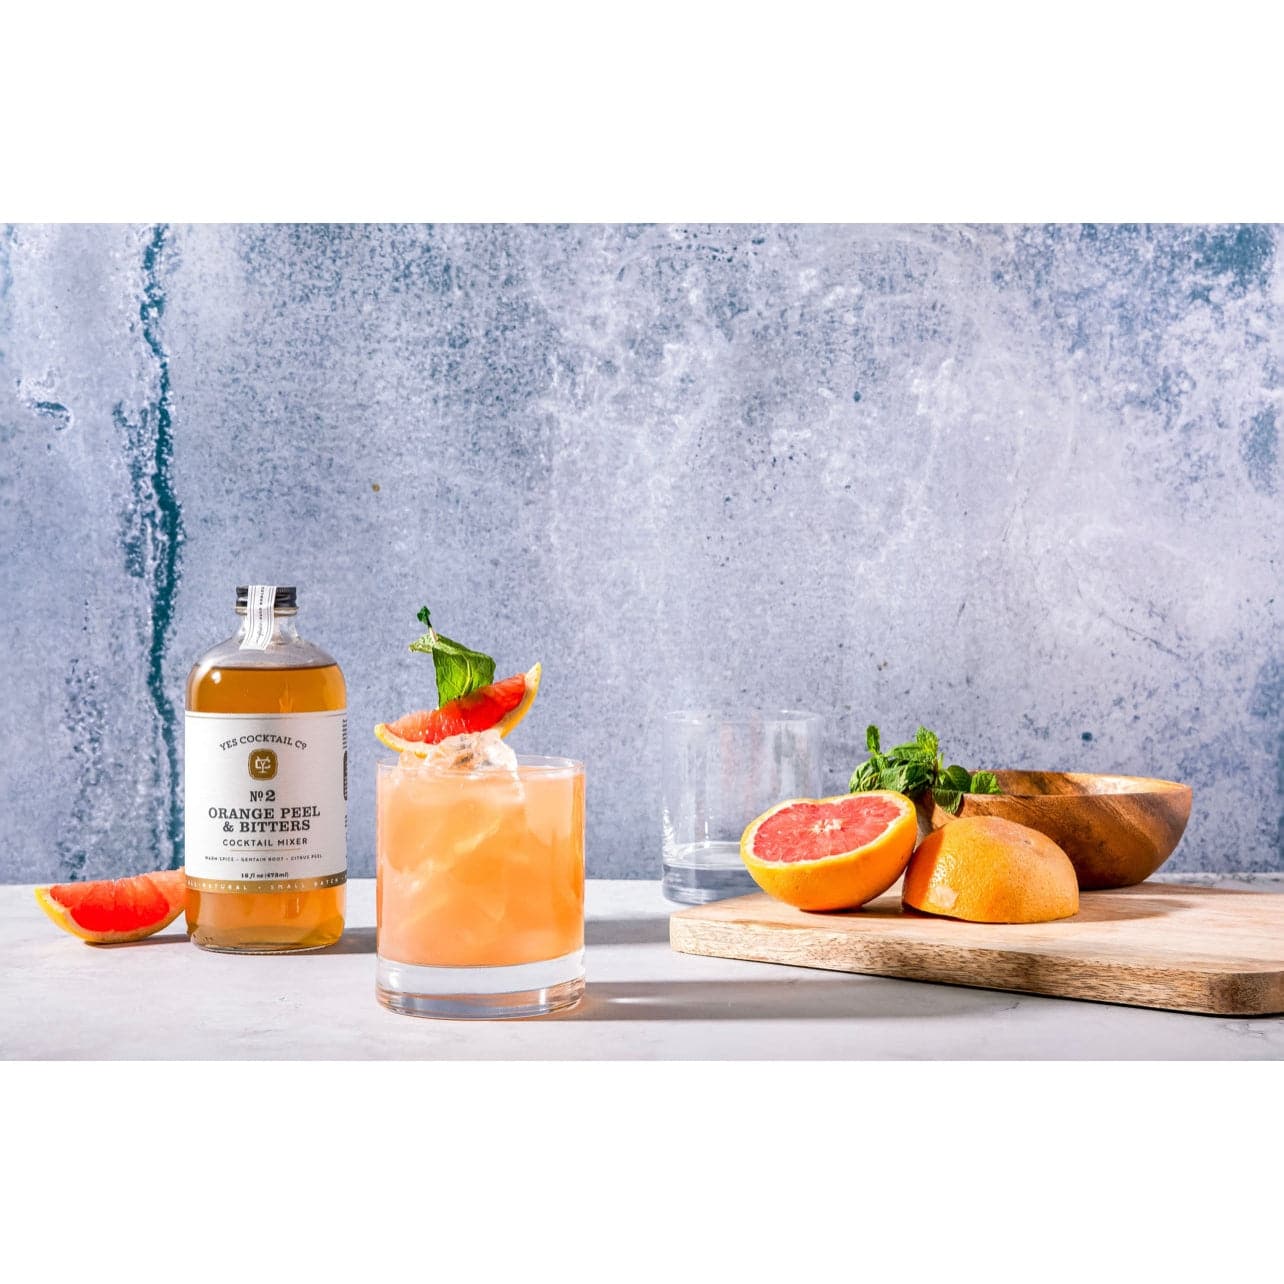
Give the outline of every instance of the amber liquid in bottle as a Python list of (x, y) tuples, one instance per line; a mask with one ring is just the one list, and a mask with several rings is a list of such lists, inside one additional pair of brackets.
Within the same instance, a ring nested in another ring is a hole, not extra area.
[[(321, 948), (336, 943), (343, 932), (346, 888), (343, 883), (304, 891), (201, 891), (189, 886), (186, 904), (186, 922), (193, 941), (204, 948), (228, 952), (270, 953)], [(238, 667), (235, 638), (203, 656), (192, 669), (187, 681), (186, 708), (193, 713), (284, 714), (334, 711), (346, 709), (346, 685), (338, 664), (318, 648), (299, 641), (290, 613), (277, 615), (275, 643), (279, 639), (294, 650), (303, 649), (314, 662), (292, 667)]]

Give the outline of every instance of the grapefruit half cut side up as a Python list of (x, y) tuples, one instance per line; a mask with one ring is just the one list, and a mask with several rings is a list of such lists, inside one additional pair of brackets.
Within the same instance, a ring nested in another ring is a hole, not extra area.
[(793, 799), (778, 804), (751, 823), (741, 839), (741, 856), (754, 881), (769, 895), (804, 910), (820, 911), (857, 908), (885, 892), (905, 870), (916, 843), (917, 821), (913, 802), (901, 793), (874, 791), (820, 799)]
[(494, 729), (506, 737), (525, 717), (538, 692), (542, 669), (537, 662), (527, 673), (514, 675), (449, 702), (436, 709), (411, 712), (391, 723), (378, 723), (374, 729), (375, 736), (389, 749), (425, 756), (430, 747), (451, 736)]
[(167, 927), (184, 908), (187, 888), (184, 870), (179, 868), (112, 880), (62, 884), (35, 888), (35, 899), (50, 919), (65, 931), (89, 943), (110, 944), (141, 940)]

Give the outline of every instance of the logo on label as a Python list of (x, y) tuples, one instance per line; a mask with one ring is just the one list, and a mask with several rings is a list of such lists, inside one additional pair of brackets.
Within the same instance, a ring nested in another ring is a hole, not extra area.
[(271, 780), (277, 775), (278, 761), (275, 751), (268, 749), (255, 749), (250, 751), (248, 762), (248, 769), (250, 777), (256, 780)]

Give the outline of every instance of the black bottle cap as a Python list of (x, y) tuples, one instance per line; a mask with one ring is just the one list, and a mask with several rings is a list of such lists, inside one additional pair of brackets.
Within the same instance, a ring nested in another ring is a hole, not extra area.
[[(296, 593), (296, 586), (276, 586), (274, 608), (297, 608)], [(241, 608), (246, 607), (248, 602), (248, 586), (236, 586), (236, 607)]]

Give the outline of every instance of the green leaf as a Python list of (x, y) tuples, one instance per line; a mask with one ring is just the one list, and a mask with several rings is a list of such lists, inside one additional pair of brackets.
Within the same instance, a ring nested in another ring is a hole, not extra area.
[(890, 790), (913, 797), (922, 793), (931, 786), (932, 774), (927, 764), (920, 762), (892, 762), (879, 755), (858, 766), (853, 773), (849, 785), (849, 792), (856, 793), (877, 790)]
[(943, 768), (937, 734), (920, 725), (913, 741), (902, 743), (882, 753), (879, 728), (872, 724), (867, 727), (866, 742), (870, 757), (853, 771), (848, 790), (854, 793), (880, 789), (895, 790), (916, 799), (930, 789), (941, 806), (955, 815), (960, 809), (963, 795), (967, 793), (1001, 793), (997, 780), (993, 772), (970, 773), (957, 763)]
[(901, 793), (906, 793), (908, 786), (908, 767), (902, 764), (891, 767), (883, 773), (880, 788)]
[(436, 632), (431, 626), (428, 608), (424, 606), (416, 617), (427, 626), (428, 632), (410, 644), (410, 649), (415, 652), (431, 654), (433, 659), (439, 706), (484, 687), (494, 681), (495, 666), (492, 657), (468, 648)]
[(952, 814), (958, 814), (962, 801), (962, 794), (958, 791), (937, 787), (933, 791), (933, 796), (936, 802), (944, 809)]
[(855, 767), (849, 782), (849, 793), (865, 792), (874, 787), (872, 782), (875, 774), (872, 763), (867, 761)]
[(904, 789), (899, 790), (912, 798), (930, 788), (933, 783), (934, 773), (929, 763), (921, 762), (906, 763), (904, 767), (905, 777)]
[(849, 786), (849, 792), (864, 792), (883, 788), (882, 780), (887, 769), (884, 763), (871, 759), (857, 767), (852, 776)]

